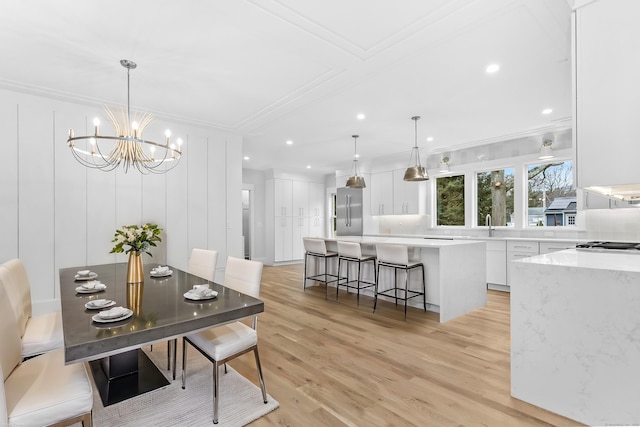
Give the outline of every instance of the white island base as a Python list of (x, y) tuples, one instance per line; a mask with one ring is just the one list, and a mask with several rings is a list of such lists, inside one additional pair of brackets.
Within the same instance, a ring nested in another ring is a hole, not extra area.
[[(426, 301), (428, 310), (439, 312), (440, 322), (446, 322), (454, 318), (486, 305), (487, 299), (486, 270), (486, 253), (485, 242), (466, 240), (450, 240), (384, 237), (353, 237), (346, 236), (336, 238), (340, 240), (360, 242), (363, 253), (375, 254), (375, 243), (385, 243), (406, 245), (422, 260), (425, 267), (426, 283)], [(391, 283), (393, 272), (387, 269), (378, 281), (381, 290)], [(419, 273), (411, 272), (410, 277), (410, 289), (420, 289)], [(408, 301), (409, 306), (423, 308), (422, 297), (415, 297)], [(325, 239), (329, 251), (337, 251), (337, 239)], [(370, 288), (363, 291), (363, 294), (374, 295)], [(373, 276), (370, 271), (366, 273), (369, 279)]]
[(514, 261), (511, 289), (511, 395), (516, 398), (586, 424), (594, 426), (640, 424), (640, 255), (582, 252), (573, 249)]

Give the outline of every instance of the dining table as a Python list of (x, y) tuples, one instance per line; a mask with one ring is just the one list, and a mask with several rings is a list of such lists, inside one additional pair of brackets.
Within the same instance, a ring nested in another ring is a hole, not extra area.
[[(167, 385), (169, 380), (144, 352), (141, 347), (155, 343), (173, 340), (186, 335), (253, 316), (264, 311), (264, 303), (258, 299), (194, 275), (170, 265), (167, 271), (152, 276), (159, 264), (145, 263), (143, 281), (136, 283), (127, 283), (127, 262), (64, 268), (59, 269), (65, 360), (66, 364), (88, 362), (104, 407)], [(207, 295), (201, 299), (194, 299), (189, 291), (204, 285), (217, 293), (216, 297)], [(103, 319), (99, 312), (121, 307), (126, 316), (112, 319)], [(175, 345), (174, 341), (173, 350), (175, 380)], [(112, 301), (109, 306), (102, 306), (103, 301)], [(93, 307), (94, 303), (99, 303), (100, 307)]]

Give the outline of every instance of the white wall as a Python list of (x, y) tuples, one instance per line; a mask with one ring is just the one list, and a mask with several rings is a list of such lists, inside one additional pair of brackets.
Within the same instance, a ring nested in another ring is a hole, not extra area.
[[(221, 279), (227, 255), (242, 257), (241, 201), (242, 137), (210, 129), (157, 119), (145, 131), (145, 138), (162, 137), (165, 128), (171, 128), (173, 135), (185, 141), (183, 158), (175, 169), (163, 175), (142, 175), (135, 170), (125, 174), (122, 170), (103, 172), (87, 168), (76, 162), (66, 143), (68, 129), (73, 128), (77, 136), (85, 133), (94, 116), (101, 115), (100, 108), (0, 89), (0, 129), (3, 165), (0, 169), (0, 262), (17, 257), (24, 261), (31, 284), (34, 311), (46, 311), (46, 307), (54, 306), (59, 298), (58, 268), (127, 261), (126, 255), (109, 254), (116, 228), (124, 225), (154, 222), (164, 229), (161, 245), (153, 250), (154, 257), (145, 262), (167, 263), (186, 270), (191, 249), (195, 247), (219, 250), (219, 270), (217, 278)], [(105, 124), (103, 133), (109, 133)]]

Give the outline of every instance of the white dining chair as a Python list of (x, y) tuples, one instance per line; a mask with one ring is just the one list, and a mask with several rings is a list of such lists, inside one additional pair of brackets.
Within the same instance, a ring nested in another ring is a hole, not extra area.
[(20, 334), (20, 327), (9, 297), (4, 286), (0, 286), (0, 376), (2, 380), (0, 387), (0, 426), (68, 426), (79, 423), (86, 427), (92, 425), (93, 390), (83, 363), (65, 365), (64, 351), (60, 349), (23, 361)]
[[(217, 264), (218, 252), (214, 250), (210, 250), (194, 248), (191, 253), (188, 266), (188, 272), (205, 280), (213, 282), (215, 279), (216, 268)], [(174, 339), (167, 342), (167, 369), (172, 371), (172, 378), (176, 380), (177, 350), (177, 339)], [(173, 360), (173, 370), (171, 363)]]
[(32, 308), (30, 284), (23, 263), (18, 259), (12, 259), (0, 265), (0, 281), (5, 288), (13, 311), (18, 323), (21, 340), (21, 353), (24, 359), (57, 349), (62, 348), (64, 344), (61, 311), (56, 311), (36, 316), (32, 316)]
[[(213, 423), (218, 424), (219, 380), (219, 368), (224, 363), (226, 372), (226, 362), (250, 351), (254, 352), (260, 386), (264, 403), (267, 404), (267, 395), (262, 373), (257, 344), (258, 339), (257, 332), (257, 316), (253, 316), (251, 328), (240, 321), (210, 329), (183, 337), (182, 356), (182, 389), (186, 387), (186, 376), (187, 342), (213, 363)], [(224, 284), (229, 290), (239, 292), (258, 298), (263, 266), (261, 262), (228, 257), (225, 270)]]
[(214, 250), (210, 250), (195, 248), (192, 251), (188, 267), (188, 272), (209, 281), (215, 281), (216, 265), (217, 264), (218, 252)]

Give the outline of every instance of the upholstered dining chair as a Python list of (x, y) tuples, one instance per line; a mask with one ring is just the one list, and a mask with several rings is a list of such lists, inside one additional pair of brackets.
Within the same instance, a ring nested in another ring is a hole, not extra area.
[[(240, 321), (210, 329), (183, 337), (182, 358), (182, 389), (186, 387), (186, 376), (187, 342), (213, 363), (213, 423), (218, 424), (219, 390), (219, 368), (224, 363), (226, 373), (226, 362), (250, 351), (254, 352), (258, 375), (264, 403), (267, 404), (267, 396), (261, 368), (257, 344), (257, 316), (253, 316), (251, 328)], [(261, 262), (228, 257), (226, 265), (224, 280), (224, 286), (234, 291), (240, 292), (258, 298), (263, 266)]]
[[(215, 278), (216, 268), (217, 264), (218, 252), (214, 250), (210, 250), (194, 248), (191, 253), (188, 266), (188, 272), (205, 280), (214, 282)], [(177, 339), (174, 339), (167, 342), (167, 369), (171, 371), (171, 362), (173, 359), (173, 367), (172, 376), (175, 381), (176, 377), (177, 353)]]
[(17, 320), (21, 339), (21, 353), (24, 359), (57, 349), (62, 348), (64, 343), (63, 338), (61, 311), (56, 311), (36, 316), (32, 316), (31, 288), (22, 260), (12, 259), (0, 265), (0, 282), (5, 288), (12, 309)]
[(218, 253), (217, 251), (194, 248), (192, 251), (188, 267), (188, 272), (209, 281), (215, 281), (215, 276)]
[(3, 381), (0, 385), (0, 426), (29, 426), (70, 425), (81, 422), (85, 427), (91, 426), (93, 398), (92, 388), (83, 363), (64, 365), (64, 351), (60, 349), (23, 361), (21, 349), (20, 327), (4, 285), (0, 287), (0, 377)]

